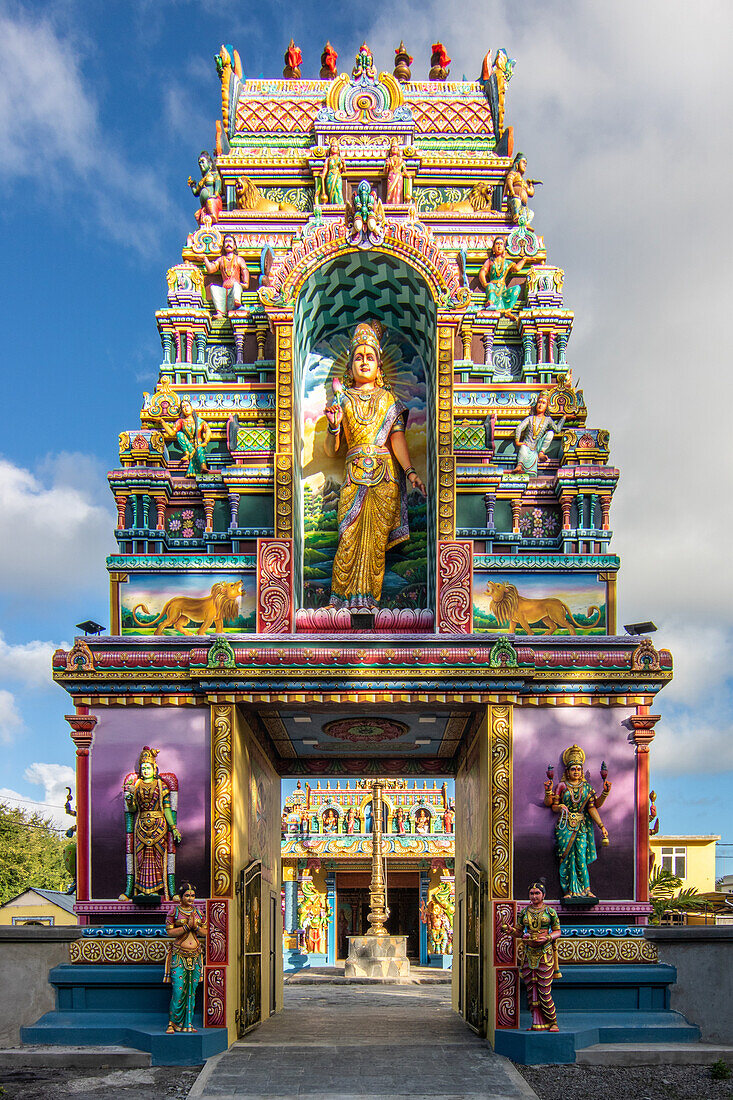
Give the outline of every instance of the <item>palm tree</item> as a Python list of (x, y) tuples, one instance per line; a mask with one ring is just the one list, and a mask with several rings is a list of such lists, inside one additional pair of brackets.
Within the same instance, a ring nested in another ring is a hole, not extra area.
[[(666, 911), (683, 912), (706, 910), (710, 908), (709, 902), (693, 888), (679, 889), (682, 885), (682, 879), (663, 867), (654, 866), (649, 882), (649, 899), (652, 906), (652, 912), (649, 923), (659, 925)], [(675, 889), (679, 890), (675, 895)]]

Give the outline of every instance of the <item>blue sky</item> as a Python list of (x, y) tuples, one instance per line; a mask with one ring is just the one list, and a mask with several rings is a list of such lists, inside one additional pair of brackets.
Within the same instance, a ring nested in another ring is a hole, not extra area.
[(153, 313), (165, 301), (165, 269), (177, 261), (196, 206), (185, 183), (201, 149), (211, 147), (220, 98), (212, 57), (223, 41), (238, 47), (247, 76), (279, 76), (291, 33), (304, 52), (303, 75), (316, 75), (326, 36), (347, 70), (362, 39), (367, 38), (380, 68), (391, 70), (400, 37), (414, 56), (413, 74), (426, 76), (431, 42), (443, 40), (456, 77), (477, 75), (484, 53), (503, 45), (518, 63), (508, 91), (507, 116), (533, 175), (546, 181), (533, 206), (552, 261), (566, 269), (566, 301), (577, 314), (568, 357), (590, 408), (589, 426), (608, 427), (622, 480), (612, 511), (615, 550), (621, 554), (620, 622), (653, 618), (676, 659), (676, 681), (658, 702), (663, 718), (652, 755), (663, 832), (718, 833), (733, 841), (733, 712), (730, 669), (733, 599), (727, 552), (733, 532), (729, 503), (732, 436), (725, 426), (733, 392), (724, 322), (730, 307), (721, 260), (721, 198), (733, 167), (728, 131), (733, 82), (727, 54), (733, 23), (730, 4), (711, 0), (694, 8), (680, 0), (619, 1), (611, 5), (542, 2), (372, 3), (359, 15), (351, 5), (134, 0), (108, 5), (95, 2), (5, 3), (0, 0), (0, 152), (6, 183), (0, 218), (6, 261), (1, 302), (5, 408), (0, 445), (0, 734), (4, 762), (0, 793), (58, 806), (74, 755), (63, 716), (69, 704), (47, 675), (50, 655), (82, 617), (109, 624), (105, 554), (113, 549), (113, 514), (104, 475), (115, 462), (117, 433), (137, 424), (142, 391), (153, 387), (161, 354)]

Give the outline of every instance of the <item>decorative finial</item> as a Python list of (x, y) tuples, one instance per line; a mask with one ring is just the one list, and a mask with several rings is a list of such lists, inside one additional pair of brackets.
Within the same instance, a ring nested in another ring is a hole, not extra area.
[(335, 80), (337, 75), (336, 64), (338, 55), (328, 40), (321, 55), (321, 63), (320, 78), (326, 80)]
[(403, 40), (401, 40), (399, 47), (395, 49), (395, 66), (393, 76), (401, 83), (405, 83), (411, 80), (411, 71), (410, 67), (413, 62), (413, 57), (410, 56), (405, 47)]
[(438, 42), (432, 45), (431, 67), (428, 78), (432, 81), (445, 81), (450, 73), (449, 65), (451, 61), (442, 43)]
[(285, 65), (282, 76), (286, 79), (293, 79), (297, 80), (301, 79), (300, 65), (302, 62), (302, 53), (300, 49), (295, 46), (293, 38), (291, 38), (288, 48), (285, 53), (284, 57)]

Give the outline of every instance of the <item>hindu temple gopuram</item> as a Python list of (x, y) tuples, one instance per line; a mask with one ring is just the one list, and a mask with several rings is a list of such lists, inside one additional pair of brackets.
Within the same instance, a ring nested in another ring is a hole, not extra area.
[[(136, 420), (120, 423), (119, 458), (108, 479), (117, 507), (117, 552), (108, 558), (111, 628), (54, 653), (53, 678), (67, 690), (77, 767), (77, 913), (85, 929), (68, 964), (52, 971), (59, 1007), (25, 1032), (27, 1041), (120, 1042), (152, 1050), (155, 1062), (199, 1062), (281, 1008), (283, 969), (343, 958), (344, 938), (366, 931), (362, 889), (375, 849), (374, 790), (386, 871), (380, 886), (387, 932), (411, 874), (420, 961), (452, 967), (454, 1008), (500, 1051), (524, 1061), (574, 1061), (576, 1044), (685, 1030), (669, 1007), (668, 972), (644, 937), (648, 906), (649, 757), (656, 694), (672, 677), (672, 658), (647, 637), (616, 632), (618, 558), (611, 552), (613, 495), (618, 481), (601, 409), (589, 413), (572, 354), (573, 317), (542, 231), (542, 169), (508, 123), (507, 90), (516, 64), (503, 49), (485, 55), (478, 80), (454, 81), (441, 43), (418, 69), (402, 42), (392, 58), (374, 58), (366, 44), (342, 66), (329, 43), (316, 80), (291, 41), (282, 78), (246, 79), (238, 50), (224, 45), (215, 57), (222, 107), (209, 150), (190, 149), (190, 232), (161, 282), (159, 375)], [(299, 781), (282, 815), (281, 776)], [(442, 785), (455, 780), (454, 806)]]

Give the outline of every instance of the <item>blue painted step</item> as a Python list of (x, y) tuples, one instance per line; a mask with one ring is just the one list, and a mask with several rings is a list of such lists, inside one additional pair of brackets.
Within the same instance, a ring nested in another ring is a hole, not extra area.
[[(699, 1029), (691, 1024), (681, 1014), (670, 1010), (670, 986), (676, 981), (676, 968), (662, 964), (651, 965), (563, 966), (563, 977), (553, 982), (553, 996), (558, 1014), (559, 1033), (533, 1032), (528, 1030), (532, 1020), (528, 1012), (521, 1012), (519, 1029), (496, 1029), (495, 1050), (522, 1064), (575, 1063), (577, 1050), (599, 1043), (628, 1043), (697, 1042), (700, 1037)], [(527, 1003), (522, 989), (522, 1004)]]
[(50, 970), (49, 981), (56, 989), (56, 1011), (47, 1013), (33, 1025), (20, 1029), (23, 1043), (79, 1045), (119, 1044), (151, 1052), (153, 1065), (195, 1065), (228, 1048), (228, 1032), (226, 1028), (202, 1028), (201, 985), (198, 990), (194, 1022), (197, 1032), (166, 1035), (171, 986), (163, 981), (163, 967), (155, 965), (105, 965), (99, 966), (61, 965)]

